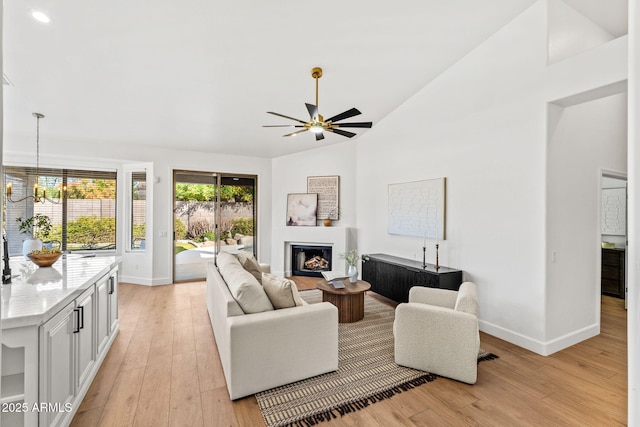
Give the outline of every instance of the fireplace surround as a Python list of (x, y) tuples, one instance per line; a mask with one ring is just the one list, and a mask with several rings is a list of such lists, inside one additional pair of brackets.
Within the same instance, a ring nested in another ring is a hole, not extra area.
[(343, 272), (346, 274), (347, 268), (346, 263), (338, 255), (349, 250), (355, 248), (356, 238), (354, 228), (334, 226), (330, 227), (304, 227), (282, 226), (284, 227), (274, 227), (272, 241), (271, 266), (273, 274), (285, 277), (291, 276), (293, 268), (292, 262), (291, 249), (292, 245), (313, 246), (331, 246), (332, 250), (332, 256), (331, 265), (332, 271)]

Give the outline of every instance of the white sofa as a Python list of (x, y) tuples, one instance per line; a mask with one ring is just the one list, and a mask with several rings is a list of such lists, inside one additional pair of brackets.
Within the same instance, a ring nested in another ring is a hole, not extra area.
[(416, 286), (410, 289), (409, 302), (397, 305), (394, 326), (395, 350), (395, 362), (400, 365), (429, 372), (474, 385), (477, 378), (477, 358), (480, 344), (477, 314), (478, 307), (476, 285), (471, 282), (464, 282), (457, 291)]
[(233, 400), (272, 388), (321, 374), (337, 370), (338, 366), (338, 312), (336, 307), (328, 302), (315, 304), (304, 303), (299, 306), (249, 314), (245, 314), (225, 283), (216, 265), (212, 262), (207, 265), (206, 302), (230, 397)]

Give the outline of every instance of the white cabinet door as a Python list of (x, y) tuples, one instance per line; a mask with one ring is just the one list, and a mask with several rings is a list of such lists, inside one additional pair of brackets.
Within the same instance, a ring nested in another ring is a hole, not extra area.
[[(42, 325), (41, 332), (40, 367), (40, 394), (39, 401), (49, 403), (63, 407), (68, 404), (70, 405), (75, 396), (74, 377), (74, 366), (75, 362), (74, 349), (74, 338), (77, 333), (79, 324), (79, 310), (75, 309), (75, 301), (70, 303), (51, 319)], [(42, 411), (40, 415), (39, 424), (44, 426), (59, 425), (66, 414), (64, 411)]]
[(109, 277), (102, 279), (96, 283), (96, 321), (97, 343), (97, 354), (100, 355), (109, 341), (111, 330), (109, 306), (110, 293), (110, 282)]
[(78, 318), (79, 322), (78, 331), (75, 336), (76, 342), (76, 357), (77, 363), (76, 388), (76, 392), (81, 388), (90, 376), (96, 362), (96, 356), (95, 309), (95, 288), (91, 285), (80, 297), (76, 299), (76, 310), (79, 310)]
[(118, 279), (117, 270), (113, 270), (109, 278), (109, 310), (110, 334), (114, 332), (118, 325)]

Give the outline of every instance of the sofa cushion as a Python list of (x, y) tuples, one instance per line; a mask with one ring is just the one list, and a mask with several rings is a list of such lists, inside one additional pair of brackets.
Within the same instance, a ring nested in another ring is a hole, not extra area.
[(239, 251), (236, 256), (242, 267), (250, 273), (262, 284), (262, 271), (260, 265), (251, 252), (243, 251)]
[(235, 256), (221, 251), (216, 260), (220, 273), (226, 283), (229, 290), (232, 295), (246, 314), (270, 311), (274, 309), (263, 288), (252, 274), (245, 270)]
[(298, 293), (296, 284), (291, 280), (278, 277), (268, 273), (262, 273), (262, 284), (267, 295), (274, 308), (279, 309), (300, 306), (304, 304)]
[(468, 313), (477, 316), (478, 312), (477, 301), (477, 291), (475, 283), (471, 282), (466, 282), (460, 285), (455, 305), (454, 310)]

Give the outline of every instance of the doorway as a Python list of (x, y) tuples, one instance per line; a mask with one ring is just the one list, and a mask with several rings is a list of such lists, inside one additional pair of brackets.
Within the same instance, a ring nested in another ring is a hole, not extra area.
[(625, 310), (627, 306), (627, 240), (627, 179), (625, 173), (603, 172), (601, 182), (601, 244), (602, 248), (601, 267), (601, 294), (624, 299)]
[(173, 212), (174, 282), (201, 280), (205, 278), (207, 264), (215, 259), (215, 254), (222, 250), (229, 252), (248, 251), (256, 255), (256, 202), (257, 176), (195, 171), (174, 171), (173, 175), (174, 201)]

